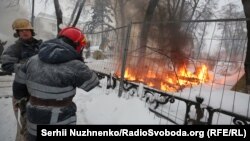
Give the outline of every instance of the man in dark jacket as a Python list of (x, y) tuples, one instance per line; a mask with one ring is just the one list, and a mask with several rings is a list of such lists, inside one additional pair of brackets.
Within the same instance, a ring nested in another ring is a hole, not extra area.
[(82, 49), (86, 42), (84, 34), (78, 29), (73, 27), (69, 27), (60, 31), (57, 38), (50, 40), (44, 42), (40, 47), (39, 53), (28, 60), (28, 61), (20, 70), (20, 77), (23, 81), (26, 85), (30, 94), (30, 98), (27, 105), (27, 126), (29, 134), (27, 139), (30, 141), (36, 141), (37, 124), (76, 124), (76, 105), (72, 100), (76, 93), (76, 87), (80, 88), (88, 92), (99, 84), (99, 80), (95, 72), (90, 70), (84, 63), (81, 54)]
[[(25, 105), (29, 94), (25, 86), (22, 89), (22, 80), (19, 79), (19, 75), (18, 71), (21, 65), (26, 62), (29, 58), (38, 53), (39, 45), (40, 45), (42, 41), (34, 38), (33, 37), (35, 34), (32, 26), (28, 19), (17, 19), (12, 23), (12, 28), (16, 31), (14, 35), (14, 37), (18, 37), (19, 39), (12, 45), (5, 49), (1, 57), (2, 65), (2, 69), (7, 72), (11, 73), (15, 73), (15, 78), (13, 84), (13, 107), (15, 115), (18, 123), (17, 128), (17, 132), (16, 141), (21, 141), (25, 140), (26, 136), (26, 130), (25, 109)], [(18, 112), (20, 110), (21, 115), (22, 116), (18, 117)], [(19, 120), (21, 123), (18, 122)]]

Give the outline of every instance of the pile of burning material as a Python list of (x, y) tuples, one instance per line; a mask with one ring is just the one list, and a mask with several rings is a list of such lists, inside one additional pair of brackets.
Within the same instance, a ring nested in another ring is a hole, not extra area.
[[(138, 69), (131, 67), (127, 67), (125, 71), (124, 78), (128, 81), (136, 82), (138, 83), (142, 83), (145, 85), (168, 92), (176, 92), (181, 90), (186, 87), (190, 87), (201, 84), (201, 83), (205, 83), (210, 80), (209, 79), (209, 75), (207, 66), (203, 64), (204, 65), (201, 65), (196, 67), (194, 72), (189, 71), (185, 66), (181, 67), (175, 71), (171, 70), (165, 70), (162, 68), (157, 68), (158, 71), (155, 71), (155, 69), (149, 69), (151, 68), (137, 70), (139, 69), (137, 68)], [(118, 71), (114, 74), (118, 77), (122, 76), (121, 75), (119, 71)]]

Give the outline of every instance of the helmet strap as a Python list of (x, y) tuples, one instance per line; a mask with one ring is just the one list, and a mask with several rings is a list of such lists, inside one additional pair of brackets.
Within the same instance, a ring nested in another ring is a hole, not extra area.
[(12, 35), (16, 38), (20, 37), (18, 36), (20, 35), (16, 32)]
[(33, 31), (35, 30), (31, 30), (32, 34), (32, 36), (35, 36), (37, 34)]

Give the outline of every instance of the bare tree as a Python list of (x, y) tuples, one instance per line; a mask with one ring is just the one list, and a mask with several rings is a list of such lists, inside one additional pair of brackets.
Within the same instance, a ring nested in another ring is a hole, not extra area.
[(93, 7), (92, 6), (93, 11), (92, 16), (92, 21), (87, 22), (86, 27), (87, 31), (91, 33), (92, 32), (96, 30), (99, 31), (103, 31), (109, 29), (114, 29), (114, 28), (110, 23), (114, 22), (113, 21), (111, 17), (113, 16), (113, 11), (111, 10), (112, 8), (111, 1), (109, 0), (101, 0), (103, 1), (96, 0)]
[(127, 25), (125, 18), (125, 9), (127, 1), (128, 0), (120, 0), (116, 1), (118, 0), (113, 0), (114, 6), (113, 10), (114, 12), (116, 22), (117, 26), (117, 27), (121, 27)]
[(63, 22), (63, 20), (61, 8), (58, 0), (54, 0), (54, 4), (55, 10), (57, 21), (57, 31), (60, 32), (61, 28), (60, 30), (60, 26)]
[[(235, 21), (233, 22), (222, 22), (218, 24), (220, 30), (221, 29), (222, 29), (223, 39), (221, 40), (220, 41), (222, 45), (222, 46), (226, 52), (226, 58), (223, 58), (227, 61), (238, 61), (236, 60), (239, 56), (240, 58), (244, 52), (245, 42), (246, 32), (244, 31), (245, 25), (246, 24), (240, 21)], [(238, 8), (237, 5), (233, 4), (234, 3), (229, 3), (229, 4), (222, 7), (222, 16), (224, 19), (241, 18), (243, 17), (244, 13), (236, 10)]]
[[(150, 27), (150, 21), (151, 23), (154, 15), (154, 12), (156, 8), (159, 1), (160, 0), (150, 0), (148, 4), (148, 6), (147, 10), (145, 14), (144, 21), (141, 32), (141, 35), (140, 46), (145, 48), (143, 49), (146, 50), (145, 49), (147, 42), (148, 35)], [(142, 51), (142, 52), (146, 52), (144, 51)]]
[(74, 8), (73, 7), (73, 11), (72, 11), (70, 19), (68, 23), (68, 26), (70, 26), (74, 19), (74, 17), (78, 8), (80, 4), (80, 1), (82, 0), (77, 0), (77, 1)]
[(83, 8), (86, 0), (82, 0), (79, 7), (78, 12), (76, 16), (75, 21), (74, 21), (72, 26), (76, 26), (76, 25), (78, 22), (80, 16)]
[[(203, 32), (206, 24), (203, 25), (196, 22), (180, 22), (186, 20), (194, 20), (207, 18), (211, 17), (212, 9), (214, 5), (211, 0), (201, 2), (198, 0), (163, 0), (161, 1), (150, 1), (147, 9), (145, 13), (145, 17), (144, 21), (150, 23), (144, 23), (141, 31), (140, 46), (144, 51), (141, 52), (141, 56), (145, 55), (148, 40), (154, 40), (159, 43), (157, 43), (158, 48), (154, 50), (162, 54), (162, 59), (167, 57), (168, 58), (172, 58), (172, 63), (177, 67), (187, 63), (187, 59), (190, 54), (193, 47), (193, 40), (195, 37), (195, 32), (200, 28)], [(202, 36), (206, 35), (204, 31)], [(157, 21), (152, 23), (152, 20)]]
[(250, 22), (249, 17), (250, 19), (250, 1), (248, 0), (242, 0), (242, 2), (244, 10), (245, 15), (248, 20), (246, 21), (247, 27), (247, 34), (248, 40), (247, 45), (247, 49), (245, 61), (245, 70), (246, 80), (247, 90), (249, 94), (250, 92)]

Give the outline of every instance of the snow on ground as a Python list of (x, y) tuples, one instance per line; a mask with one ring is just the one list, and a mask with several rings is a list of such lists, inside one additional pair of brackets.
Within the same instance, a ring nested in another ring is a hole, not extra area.
[(79, 108), (78, 111), (78, 124), (157, 124), (157, 120), (154, 118), (153, 114), (150, 114), (150, 113), (145, 105), (141, 100), (136, 97), (134, 97), (130, 99), (120, 98), (114, 93), (105, 94), (105, 92), (102, 92), (97, 89), (94, 90), (87, 94), (83, 91), (79, 89), (78, 88), (78, 93), (74, 100), (77, 104)]
[[(11, 98), (1, 98), (0, 101), (0, 114), (0, 135), (1, 141), (13, 141), (15, 140), (16, 130), (16, 124), (13, 110), (12, 109)], [(2, 94), (2, 89), (1, 92)]]
[[(104, 89), (106, 88), (105, 84), (105, 80), (101, 80), (102, 84), (104, 83), (104, 86), (102, 88), (98, 87), (89, 92), (88, 93), (80, 89), (77, 89), (77, 93), (73, 100), (77, 106), (77, 124), (138, 124), (159, 124), (159, 119), (152, 113), (150, 113), (145, 103), (146, 102), (141, 101), (138, 97), (132, 97), (128, 99), (121, 97), (119, 99), (117, 90), (113, 91)], [(0, 133), (1, 141), (13, 141), (15, 137), (16, 131), (16, 123), (14, 115), (12, 108), (11, 97), (5, 98), (5, 96), (11, 96), (11, 81), (13, 80), (13, 76), (0, 76), (0, 97), (3, 96), (0, 99)], [(2, 86), (8, 86), (3, 88)]]

